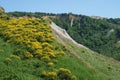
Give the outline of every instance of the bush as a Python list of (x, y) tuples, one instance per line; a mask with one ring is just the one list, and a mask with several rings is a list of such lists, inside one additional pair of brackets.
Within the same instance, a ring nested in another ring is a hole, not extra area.
[(57, 78), (57, 73), (55, 72), (49, 72), (43, 71), (41, 74), (42, 77), (50, 80), (55, 80), (56, 76)]
[(26, 52), (24, 53), (25, 57), (26, 58), (33, 58), (33, 56), (30, 52)]
[(11, 55), (10, 58), (12, 58), (20, 60), (21, 59), (20, 56), (15, 55)]
[(5, 58), (4, 63), (8, 65), (8, 63), (9, 65), (12, 60), (9, 58)]
[(76, 76), (72, 75), (71, 71), (67, 69), (61, 68), (58, 70), (58, 75), (61, 80), (76, 80), (77, 79)]
[(45, 62), (49, 62), (51, 60), (49, 56), (44, 56), (40, 59)]
[(52, 62), (48, 62), (47, 66), (48, 64), (48, 67), (51, 67), (55, 64)]
[(63, 55), (66, 54), (62, 51), (60, 51), (56, 54), (59, 55)]

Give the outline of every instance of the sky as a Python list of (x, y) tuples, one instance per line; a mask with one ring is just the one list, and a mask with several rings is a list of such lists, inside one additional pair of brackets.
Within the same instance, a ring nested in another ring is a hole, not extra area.
[(55, 13), (69, 13), (80, 14), (90, 16), (99, 16), (109, 18), (120, 18), (120, 0), (0, 0), (0, 6), (2, 6), (5, 10), (7, 12), (19, 11), (30, 12), (38, 12)]

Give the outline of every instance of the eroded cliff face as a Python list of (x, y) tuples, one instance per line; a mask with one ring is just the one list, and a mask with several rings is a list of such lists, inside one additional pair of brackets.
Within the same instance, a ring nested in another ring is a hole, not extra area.
[(56, 31), (58, 33), (53, 35), (57, 36), (55, 37), (60, 39), (58, 40), (61, 40), (64, 44), (64, 40), (62, 40), (61, 36), (65, 38), (69, 41), (70, 41), (74, 44), (80, 47), (85, 47), (83, 48), (89, 49), (87, 47), (83, 46), (83, 45), (78, 43), (70, 37), (70, 35), (65, 31), (67, 30), (63, 29), (55, 24), (53, 21), (50, 26), (51, 26), (52, 30)]
[(0, 13), (4, 13), (5, 12), (4, 8), (0, 6)]

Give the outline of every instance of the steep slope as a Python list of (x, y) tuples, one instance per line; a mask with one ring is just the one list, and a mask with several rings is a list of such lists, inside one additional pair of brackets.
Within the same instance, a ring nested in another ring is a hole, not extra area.
[[(26, 12), (9, 12), (8, 15), (14, 17), (21, 17), (25, 16), (32, 17), (41, 18), (42, 16), (46, 16), (51, 18), (55, 23), (67, 31), (70, 36), (77, 42), (99, 53), (107, 56), (112, 57), (118, 60), (120, 60), (120, 53), (119, 55), (120, 49), (120, 43), (119, 45), (120, 37), (120, 18), (112, 19), (111, 17), (110, 19), (98, 17), (99, 16), (91, 16), (91, 17), (83, 15), (78, 15), (70, 13), (56, 14), (46, 13), (34, 12), (36, 13)], [(111, 31), (112, 29), (112, 33)]]
[[(69, 54), (72, 52), (65, 46), (64, 46), (56, 41), (52, 33), (51, 28), (52, 27), (48, 26), (50, 22), (47, 20), (35, 18), (22, 17), (20, 18), (11, 18), (7, 19), (5, 18), (1, 19), (0, 17), (0, 74), (0, 80), (106, 80), (108, 79), (106, 75), (98, 72), (88, 65), (90, 64), (84, 64), (85, 62), (83, 61), (82, 63), (82, 60), (78, 55), (74, 54)], [(65, 40), (71, 39), (69, 40), (76, 44), (78, 44), (72, 40), (67, 33), (67, 37), (63, 35), (62, 36), (67, 38)], [(77, 56), (75, 57), (71, 56), (73, 55)]]
[(75, 44), (81, 47), (83, 47), (87, 49), (88, 48), (78, 43), (70, 37), (68, 33), (67, 34), (66, 30), (61, 28), (54, 23), (52, 22), (50, 26), (52, 27), (52, 29), (60, 34), (62, 35), (60, 36), (62, 36), (69, 40)]
[[(119, 18), (117, 19), (113, 19), (99, 18), (101, 19), (92, 18), (88, 16), (81, 15), (67, 14), (61, 14), (57, 15), (55, 18), (51, 19), (58, 25), (62, 28), (66, 30), (71, 37), (77, 42), (88, 47), (93, 50), (99, 53), (100, 54), (106, 55), (107, 56), (112, 57), (118, 60), (120, 59), (120, 53), (119, 55), (120, 50), (119, 47), (120, 49), (120, 44), (118, 43), (120, 40), (120, 35), (119, 37), (120, 30), (119, 32), (120, 28), (120, 23), (119, 25), (120, 20)], [(71, 20), (72, 22), (72, 27), (71, 24)], [(73, 18), (70, 17), (73, 16)]]
[[(50, 26), (52, 27), (52, 28), (54, 36), (56, 36), (56, 38), (58, 41), (59, 42), (63, 44), (70, 52), (71, 56), (72, 55), (77, 59), (84, 64), (84, 67), (86, 67), (86, 66), (98, 73), (96, 73), (93, 75), (97, 74), (108, 78), (105, 80), (119, 80), (120, 78), (120, 62), (117, 61), (111, 58), (103, 56), (94, 52), (87, 48), (81, 45), (76, 43), (73, 39), (71, 39), (64, 29), (62, 29), (53, 23), (52, 22)], [(79, 73), (79, 70), (78, 71)]]
[[(4, 18), (0, 18), (0, 74), (0, 80), (118, 80), (120, 79), (119, 74), (120, 76), (120, 66), (119, 62), (111, 58), (105, 57), (101, 55), (97, 54), (84, 46), (76, 42), (67, 34), (65, 30), (60, 28), (56, 24), (52, 23), (49, 27), (49, 20), (45, 20), (41, 18), (40, 19), (36, 18), (23, 17), (19, 18), (5, 18), (8, 16), (4, 16)], [(73, 25), (71, 22), (71, 26)], [(55, 35), (56, 39), (54, 37)], [(52, 27), (52, 32), (51, 30)]]
[[(49, 21), (41, 19), (31, 18), (27, 18), (22, 17), (24, 18), (11, 18), (7, 20), (5, 19), (1, 19), (0, 17), (0, 74), (0, 80), (64, 80), (62, 79), (71, 80), (77, 80), (76, 75), (73, 74), (69, 68), (69, 66), (60, 66), (57, 65), (57, 62), (61, 60), (59, 57), (62, 57), (66, 55), (65, 54), (62, 48), (63, 46), (57, 43), (52, 33), (50, 26), (48, 26), (48, 23)], [(68, 56), (66, 56), (69, 60), (71, 58)]]

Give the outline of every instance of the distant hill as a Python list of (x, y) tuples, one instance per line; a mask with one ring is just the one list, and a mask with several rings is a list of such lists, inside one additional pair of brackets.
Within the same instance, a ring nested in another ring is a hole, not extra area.
[[(112, 57), (118, 60), (120, 60), (120, 53), (119, 55), (120, 49), (120, 43), (119, 45), (120, 37), (120, 20), (119, 18), (115, 19), (109, 18), (111, 19), (103, 18), (98, 18), (94, 17), (94, 19), (92, 16), (92, 18), (88, 16), (81, 15), (77, 15), (77, 16), (73, 14), (59, 14), (61, 15), (57, 15), (56, 18), (51, 19), (54, 21), (52, 22), (54, 22), (58, 25), (65, 29), (74, 40), (81, 44), (86, 46), (95, 51), (101, 54)], [(72, 16), (71, 15), (75, 17), (73, 18), (69, 17)], [(72, 25), (71, 27), (71, 23), (72, 21)]]

